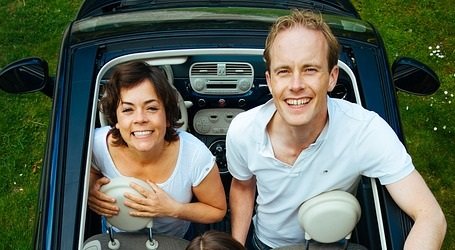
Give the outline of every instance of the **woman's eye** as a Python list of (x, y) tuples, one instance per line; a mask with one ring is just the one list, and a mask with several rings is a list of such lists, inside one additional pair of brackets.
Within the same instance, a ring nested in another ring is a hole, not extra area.
[(121, 111), (124, 113), (131, 112), (132, 110), (132, 108), (123, 108)]

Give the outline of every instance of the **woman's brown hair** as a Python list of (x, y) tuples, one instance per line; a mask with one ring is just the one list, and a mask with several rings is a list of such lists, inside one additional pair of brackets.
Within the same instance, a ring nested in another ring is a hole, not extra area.
[(164, 106), (168, 125), (166, 129), (165, 138), (167, 142), (177, 140), (178, 137), (176, 129), (182, 125), (178, 121), (180, 114), (176, 92), (177, 90), (170, 85), (164, 72), (158, 67), (148, 65), (147, 63), (140, 61), (134, 61), (127, 63), (118, 65), (114, 70), (110, 79), (104, 88), (104, 93), (100, 101), (100, 110), (104, 115), (109, 126), (111, 126), (110, 134), (112, 135), (114, 145), (126, 145), (126, 143), (120, 135), (120, 131), (115, 126), (118, 121), (116, 111), (121, 99), (121, 95), (120, 94), (122, 89), (130, 89), (138, 85), (148, 78), (154, 87), (159, 99), (162, 101)]
[(246, 248), (239, 242), (233, 238), (230, 234), (220, 231), (210, 230), (199, 236), (193, 239), (187, 247), (186, 250), (246, 250)]

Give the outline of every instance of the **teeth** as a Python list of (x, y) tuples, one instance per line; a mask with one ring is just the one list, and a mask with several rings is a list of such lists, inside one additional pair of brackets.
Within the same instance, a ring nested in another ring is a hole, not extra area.
[(143, 136), (151, 134), (151, 131), (147, 130), (148, 131), (138, 131), (132, 133), (136, 136)]
[(310, 99), (309, 98), (306, 98), (302, 99), (288, 99), (286, 102), (290, 105), (303, 105), (309, 103)]

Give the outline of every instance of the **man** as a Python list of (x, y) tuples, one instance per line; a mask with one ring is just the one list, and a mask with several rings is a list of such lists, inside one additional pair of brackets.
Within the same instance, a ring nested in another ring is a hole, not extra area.
[(375, 113), (343, 100), (329, 98), (327, 94), (335, 86), (339, 71), (337, 64), (339, 52), (339, 44), (329, 28), (320, 15), (294, 10), (291, 15), (279, 18), (272, 28), (266, 42), (264, 54), (267, 68), (266, 80), (273, 98), (265, 104), (240, 114), (232, 121), (227, 136), (227, 158), (229, 170), (233, 176), (230, 192), (230, 202), (232, 221), (232, 236), (242, 243), (246, 242), (255, 203), (255, 193), (257, 188), (256, 213), (253, 219), (253, 244), (256, 249), (265, 249), (304, 242), (304, 234), (297, 221), (297, 212), (301, 203), (323, 192), (333, 190), (354, 191), (361, 175), (377, 178), (384, 184), (394, 200), (415, 222), (403, 249), (439, 249), (445, 236), (446, 223), (442, 210), (422, 178), (415, 169), (405, 148), (389, 125)]

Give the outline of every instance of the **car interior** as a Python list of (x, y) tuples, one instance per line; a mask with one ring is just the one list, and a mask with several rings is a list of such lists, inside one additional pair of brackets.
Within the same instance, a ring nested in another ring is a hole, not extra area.
[[(97, 73), (94, 100), (98, 100), (102, 95), (103, 85), (108, 81), (112, 69), (118, 64), (136, 60), (145, 60), (148, 64), (161, 67), (168, 77), (169, 83), (175, 87), (179, 94), (179, 106), (181, 114), (181, 121), (185, 123), (182, 128), (200, 139), (210, 150), (216, 158), (227, 199), (229, 195), (231, 176), (228, 171), (225, 155), (225, 136), (231, 120), (239, 113), (264, 103), (271, 98), (265, 79), (265, 65), (262, 55), (263, 49), (244, 49), (212, 48), (210, 49), (191, 49), (143, 52), (130, 54), (114, 58), (105, 62)], [(362, 244), (362, 239), (377, 238), (367, 231), (372, 221), (379, 227), (383, 224), (376, 221), (381, 219), (380, 212), (372, 215), (367, 215), (360, 212), (367, 209), (371, 211), (379, 211), (378, 204), (374, 202), (375, 190), (375, 180), (362, 177), (357, 188), (356, 197), (348, 207), (349, 212), (353, 206), (358, 209), (352, 217), (354, 221), (348, 222), (339, 229), (331, 224), (321, 231), (334, 230), (348, 230), (348, 236), (340, 237), (347, 242), (353, 244)], [(84, 233), (85, 249), (106, 249), (93, 247), (94, 240), (100, 242), (112, 242), (116, 239), (128, 242), (136, 241), (138, 235), (130, 232), (105, 233), (101, 229), (100, 217), (85, 206), (86, 214), (82, 221), (85, 226)], [(339, 62), (340, 72), (336, 87), (329, 95), (335, 98), (339, 98), (362, 105), (362, 101), (359, 91), (355, 72), (350, 65), (350, 61), (345, 54)], [(150, 249), (155, 249), (150, 242), (158, 241), (163, 249), (177, 249), (175, 244), (179, 244), (179, 240), (171, 237), (170, 244), (164, 236), (152, 235), (150, 227), (147, 233), (142, 233), (143, 237), (148, 239)], [(196, 231), (200, 233), (212, 229), (230, 232), (229, 210), (223, 221), (208, 225), (195, 225)], [(97, 127), (107, 125), (103, 115), (98, 109), (98, 103), (94, 101), (92, 113), (92, 131), (90, 135), (93, 141), (93, 130)], [(328, 218), (323, 209), (318, 209), (322, 214), (313, 214), (313, 218)], [(86, 171), (86, 194), (88, 197), (88, 171)], [(316, 235), (308, 235), (306, 239), (321, 239)], [(336, 207), (338, 203), (329, 203), (328, 208)], [(90, 155), (92, 144), (88, 148), (88, 155)], [(138, 243), (124, 243), (132, 246)], [(315, 219), (315, 224), (323, 224)], [(87, 170), (91, 167), (88, 162)], [(331, 215), (332, 211), (326, 211)]]

